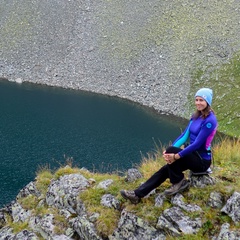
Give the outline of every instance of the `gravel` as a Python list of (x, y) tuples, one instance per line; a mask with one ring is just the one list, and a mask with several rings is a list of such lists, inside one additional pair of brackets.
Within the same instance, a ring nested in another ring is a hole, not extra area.
[(0, 77), (19, 82), (23, 81), (88, 91), (124, 98), (153, 108), (158, 111), (184, 117), (189, 115), (188, 97), (193, 95), (190, 88), (194, 81), (194, 74), (200, 67), (205, 70), (205, 79), (207, 79), (209, 71), (222, 64), (228, 63), (234, 53), (238, 52), (240, 48), (239, 1), (195, 0), (171, 0), (152, 0), (148, 1), (132, 0), (99, 1), (87, 0), (54, 0), (50, 1), (30, 0), (2, 0), (0, 24)]

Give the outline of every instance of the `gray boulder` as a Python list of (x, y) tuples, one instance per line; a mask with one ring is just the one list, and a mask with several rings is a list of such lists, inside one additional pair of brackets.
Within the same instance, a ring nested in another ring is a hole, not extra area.
[(28, 230), (24, 230), (20, 232), (13, 237), (12, 240), (37, 240), (39, 239), (36, 234)]
[(0, 230), (6, 223), (6, 215), (4, 209), (0, 209)]
[(14, 222), (18, 222), (19, 221), (24, 222), (29, 219), (31, 215), (31, 211), (23, 209), (21, 205), (17, 202), (12, 205), (12, 217)]
[(214, 185), (216, 184), (216, 180), (215, 178), (210, 176), (211, 175), (191, 175), (191, 173), (189, 177), (191, 186), (199, 188), (203, 188), (207, 186), (208, 185)]
[(128, 182), (133, 182), (138, 179), (143, 177), (142, 174), (137, 170), (139, 169), (133, 168), (129, 169), (128, 168), (127, 174), (125, 178), (125, 181)]
[(96, 231), (94, 224), (87, 219), (86, 216), (78, 216), (70, 221), (70, 225), (71, 224), (73, 229), (76, 231), (79, 236), (79, 239), (84, 240), (101, 240), (103, 239), (99, 237)]
[[(61, 231), (62, 231), (66, 234), (63, 234), (59, 235), (54, 232), (55, 228), (54, 215), (52, 214), (47, 214), (43, 216), (39, 216), (31, 217), (31, 219), (29, 221), (29, 225), (31, 228), (35, 233), (39, 233), (42, 237), (43, 239), (60, 240), (70, 240), (74, 233), (74, 230), (69, 228), (69, 226), (63, 227), (63, 224), (61, 227)], [(19, 240), (21, 239), (20, 237)]]
[(53, 222), (54, 218), (53, 214), (48, 214), (42, 217), (41, 216), (31, 217), (29, 221), (29, 225), (34, 232), (38, 232), (44, 239), (52, 239), (52, 238), (54, 235), (54, 226)]
[(208, 205), (209, 206), (213, 208), (219, 208), (219, 209), (223, 207), (224, 203), (224, 197), (221, 193), (217, 192), (212, 192), (211, 191), (210, 196), (207, 203)]
[(201, 227), (202, 226), (201, 219), (198, 218), (194, 219), (190, 219), (190, 217), (184, 215), (184, 214), (179, 207), (172, 207), (172, 208), (164, 210), (163, 214), (159, 217), (157, 225), (157, 229), (159, 229), (163, 230), (168, 233), (169, 233), (174, 236), (179, 236), (183, 233), (184, 234), (194, 234), (198, 232), (198, 231)]
[(176, 195), (172, 197), (171, 201), (173, 205), (177, 206), (184, 210), (188, 212), (192, 212), (199, 211), (201, 212), (202, 210), (198, 205), (192, 204), (187, 204), (185, 203), (183, 195), (182, 195), (178, 193), (177, 195), (176, 193)]
[(72, 213), (77, 213), (82, 214), (78, 211), (82, 211), (83, 206), (82, 205), (78, 198), (79, 193), (87, 189), (90, 185), (87, 179), (80, 174), (72, 174), (68, 175), (65, 175), (61, 177), (57, 180), (53, 180), (50, 184), (48, 191), (46, 195), (46, 202), (49, 206), (53, 206), (59, 209), (65, 209)]
[(106, 195), (103, 195), (101, 199), (101, 203), (102, 205), (107, 207), (112, 208), (119, 210), (120, 210), (120, 203), (113, 195), (109, 194), (104, 194)]
[(0, 239), (3, 240), (8, 240), (13, 239), (14, 236), (13, 229), (7, 226), (0, 229)]
[(232, 218), (232, 220), (236, 223), (240, 221), (240, 193), (238, 192), (234, 192), (232, 196), (228, 199), (226, 204), (221, 210), (221, 212), (225, 213)]
[(63, 235), (59, 235), (53, 236), (52, 240), (72, 240), (74, 239), (67, 236), (62, 234)]
[(31, 181), (30, 183), (26, 185), (23, 189), (21, 189), (17, 196), (17, 199), (29, 196), (29, 195), (33, 195), (37, 197), (38, 197), (42, 194), (40, 192), (36, 187), (35, 182)]
[(155, 199), (155, 206), (160, 207), (162, 206), (164, 202), (167, 198), (165, 194), (161, 193), (162, 194), (158, 194)]
[(100, 182), (97, 186), (97, 188), (108, 189), (108, 188), (113, 182), (113, 180), (111, 179), (107, 179), (107, 180)]
[(109, 240), (140, 240), (138, 239), (145, 240), (163, 240), (167, 239), (163, 232), (160, 230), (155, 229), (154, 227), (150, 225), (142, 219), (131, 213), (125, 210), (123, 210), (121, 214), (121, 216), (120, 220), (118, 224), (118, 227), (110, 237), (109, 235)]
[(240, 238), (240, 232), (238, 231), (232, 231), (228, 228), (230, 228), (230, 224), (228, 223), (224, 223), (221, 227), (221, 228), (220, 232), (218, 236), (213, 238), (212, 240), (239, 240)]
[(16, 202), (17, 201), (12, 201), (12, 202), (4, 207), (5, 208), (0, 209), (0, 229), (6, 225), (7, 223), (7, 218), (8, 216), (12, 216), (12, 207)]

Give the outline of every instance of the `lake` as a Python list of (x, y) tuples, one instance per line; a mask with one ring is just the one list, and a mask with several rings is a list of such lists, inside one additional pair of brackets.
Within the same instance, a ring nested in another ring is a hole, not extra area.
[(19, 190), (34, 179), (39, 168), (47, 166), (54, 170), (66, 164), (67, 160), (71, 157), (73, 165), (80, 168), (85, 167), (91, 171), (124, 173), (127, 169), (135, 166), (141, 162), (142, 156), (155, 150), (157, 145), (168, 144), (178, 136), (185, 125), (182, 120), (171, 116), (162, 115), (151, 109), (132, 102), (115, 97), (111, 97), (87, 92), (33, 84), (27, 83), (19, 84), (7, 81), (0, 81), (0, 108), (1, 112), (0, 125), (0, 141), (1, 145), (0, 152), (1, 159), (0, 164), (0, 207), (14, 200)]

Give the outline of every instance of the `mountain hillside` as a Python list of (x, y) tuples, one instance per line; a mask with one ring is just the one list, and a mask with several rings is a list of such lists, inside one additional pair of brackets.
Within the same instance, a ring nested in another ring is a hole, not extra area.
[(145, 1), (134, 0), (130, 1), (122, 0), (110, 1), (104, 0), (94, 1), (90, 0), (48, 1), (9, 0), (0, 5), (0, 35), (0, 77), (19, 82), (26, 81), (37, 83), (96, 92), (128, 99), (153, 108), (158, 111), (188, 118), (192, 111), (191, 104), (195, 91), (200, 87), (213, 87), (215, 97), (213, 106), (219, 118), (219, 130), (234, 136), (240, 136), (240, 131), (237, 125), (239, 118), (239, 78), (240, 66), (239, 62), (240, 38), (240, 10), (238, 1), (197, 0), (193, 1), (185, 0), (159, 1), (155, 0)]

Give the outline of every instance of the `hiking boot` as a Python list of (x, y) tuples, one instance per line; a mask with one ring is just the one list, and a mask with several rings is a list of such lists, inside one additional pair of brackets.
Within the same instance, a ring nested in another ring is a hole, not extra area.
[(168, 189), (164, 191), (164, 194), (169, 196), (181, 192), (189, 187), (189, 182), (184, 178), (178, 183), (174, 184)]
[(121, 190), (120, 192), (123, 198), (127, 199), (131, 201), (131, 203), (135, 204), (139, 203), (141, 199), (136, 195), (134, 191), (125, 190)]

